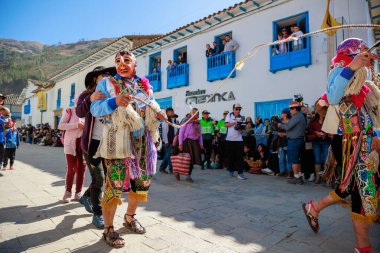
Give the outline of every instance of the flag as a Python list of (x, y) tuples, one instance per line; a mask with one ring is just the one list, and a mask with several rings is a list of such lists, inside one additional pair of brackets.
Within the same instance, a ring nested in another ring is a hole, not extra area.
[[(321, 29), (338, 26), (342, 25), (332, 17), (329, 11), (330, 1), (331, 0), (327, 0), (327, 6), (325, 16), (322, 24)], [(325, 32), (329, 35), (333, 35), (337, 32), (335, 31), (327, 31), (329, 32)]]
[(40, 110), (47, 110), (46, 92), (47, 91), (38, 91), (38, 98), (37, 109)]

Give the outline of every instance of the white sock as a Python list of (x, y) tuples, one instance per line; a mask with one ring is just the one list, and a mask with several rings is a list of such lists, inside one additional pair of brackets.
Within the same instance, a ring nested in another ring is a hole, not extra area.
[(301, 176), (300, 172), (299, 174), (294, 174), (295, 179), (296, 178), (300, 178)]

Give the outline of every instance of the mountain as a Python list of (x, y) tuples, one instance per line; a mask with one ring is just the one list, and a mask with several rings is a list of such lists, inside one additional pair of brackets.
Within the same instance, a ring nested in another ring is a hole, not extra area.
[[(82, 40), (75, 43), (51, 45), (45, 45), (39, 42), (27, 41), (20, 41), (9, 39), (0, 39), (0, 93), (6, 94), (10, 94), (14, 93), (19, 94), (26, 85), (28, 79), (40, 80), (45, 81), (53, 74), (62, 69), (84, 58), (115, 40), (115, 38), (106, 38), (102, 39), (89, 41)], [(160, 35), (150, 35), (146, 36), (142, 35), (132, 35), (127, 37), (133, 42), (134, 47), (147, 42)]]

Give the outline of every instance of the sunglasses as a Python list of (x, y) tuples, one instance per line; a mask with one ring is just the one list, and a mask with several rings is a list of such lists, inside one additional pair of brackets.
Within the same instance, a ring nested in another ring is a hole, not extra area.
[(235, 108), (236, 111), (241, 111), (241, 108)]

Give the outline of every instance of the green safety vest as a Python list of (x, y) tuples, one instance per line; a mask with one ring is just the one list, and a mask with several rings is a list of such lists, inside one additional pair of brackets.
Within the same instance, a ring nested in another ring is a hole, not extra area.
[(227, 127), (225, 125), (225, 120), (223, 119), (221, 120), (219, 120), (216, 127), (217, 127), (217, 128), (221, 134), (227, 134)]
[(202, 132), (202, 134), (212, 134), (210, 135), (214, 134), (214, 127), (213, 120), (211, 119), (206, 120), (202, 119), (199, 121), (201, 126)]

